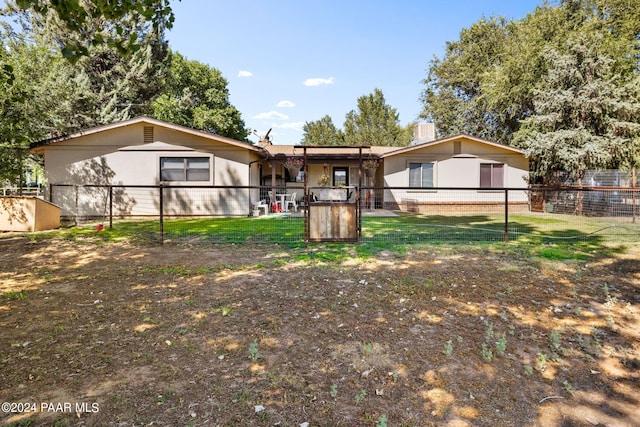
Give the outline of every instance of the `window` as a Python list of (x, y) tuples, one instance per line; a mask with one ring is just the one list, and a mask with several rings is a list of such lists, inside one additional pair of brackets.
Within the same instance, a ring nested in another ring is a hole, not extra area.
[(210, 181), (210, 159), (205, 157), (190, 157), (186, 158), (178, 157), (162, 157), (160, 160), (160, 177), (161, 181)]
[(504, 164), (480, 164), (480, 188), (500, 188), (504, 186)]
[(349, 167), (333, 167), (333, 186), (349, 186)]
[(409, 186), (419, 188), (431, 188), (434, 186), (433, 181), (433, 163), (409, 163)]

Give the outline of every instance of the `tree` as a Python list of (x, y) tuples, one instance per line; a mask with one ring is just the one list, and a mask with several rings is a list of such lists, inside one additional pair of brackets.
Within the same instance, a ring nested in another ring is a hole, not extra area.
[[(67, 34), (58, 20), (29, 11), (20, 11), (10, 6), (5, 12), (12, 10), (11, 16), (23, 31), (19, 31), (5, 23), (0, 32), (2, 48), (0, 69), (4, 71), (0, 77), (1, 92), (0, 97), (0, 144), (3, 148), (0, 164), (2, 178), (18, 181), (29, 143), (33, 141), (69, 133), (93, 126), (130, 118), (134, 114), (142, 114), (149, 110), (151, 100), (157, 96), (163, 84), (167, 58), (166, 44), (161, 33), (143, 33), (147, 27), (141, 16), (131, 17), (126, 25), (138, 31), (140, 48), (126, 56), (120, 55), (116, 49), (107, 45), (89, 46), (87, 55), (72, 63), (64, 59), (57, 50), (58, 42), (77, 35)], [(107, 34), (118, 30), (108, 29), (102, 33)], [(96, 21), (96, 26), (105, 25)]]
[(312, 122), (306, 122), (303, 127), (304, 134), (303, 135), (302, 145), (344, 145), (344, 136), (341, 130), (337, 129), (333, 123), (331, 117), (326, 115), (319, 120)]
[[(61, 52), (64, 57), (74, 61), (83, 56), (89, 56), (89, 47), (103, 45), (113, 48), (121, 55), (125, 55), (138, 51), (142, 46), (139, 39), (140, 32), (126, 24), (132, 16), (136, 21), (141, 17), (145, 22), (150, 23), (155, 33), (162, 33), (166, 29), (172, 28), (174, 20), (173, 10), (169, 6), (169, 0), (62, 0), (58, 1), (40, 0), (16, 0), (17, 7), (25, 11), (32, 11), (43, 16), (55, 16), (63, 25), (66, 33), (77, 35), (77, 38), (64, 38), (59, 40)], [(96, 20), (104, 23), (106, 27), (100, 28), (95, 26)], [(114, 31), (104, 32), (107, 26), (112, 26)]]
[(640, 160), (640, 75), (625, 76), (615, 72), (615, 61), (606, 54), (603, 45), (582, 37), (574, 41), (569, 41), (566, 54), (554, 49), (546, 49), (543, 54), (549, 70), (540, 88), (534, 91), (534, 106), (536, 113), (523, 121), (522, 127), (514, 138), (515, 145), (522, 147), (526, 155), (535, 162), (534, 176), (548, 177), (558, 170), (569, 172), (580, 181), (587, 169), (620, 168), (635, 166)]
[(399, 124), (399, 116), (396, 110), (387, 104), (381, 90), (376, 88), (373, 93), (368, 95), (359, 97), (357, 101), (358, 111), (352, 110), (347, 114), (344, 125), (344, 140), (346, 145), (367, 145), (390, 146), (402, 146), (406, 145), (410, 142), (404, 130)]
[(488, 100), (483, 94), (483, 77), (494, 66), (500, 62), (500, 53), (507, 37), (506, 22), (505, 18), (493, 17), (480, 20), (467, 29), (461, 30), (459, 41), (447, 42), (445, 55), (443, 59), (434, 58), (430, 63), (427, 77), (423, 82), (426, 86), (421, 96), (424, 107), (421, 117), (435, 123), (438, 133), (446, 135), (463, 133), (494, 140), (501, 140), (505, 130), (500, 115), (490, 108)]
[(434, 121), (439, 134), (469, 133), (487, 139), (509, 144), (525, 119), (536, 113), (534, 95), (541, 87), (548, 70), (549, 63), (544, 56), (550, 48), (565, 54), (568, 48), (566, 41), (583, 37), (591, 43), (598, 43), (613, 61), (611, 69), (625, 78), (638, 72), (638, 41), (640, 37), (640, 0), (561, 0), (557, 6), (544, 3), (521, 20), (508, 22), (502, 18), (481, 19), (470, 27), (461, 31), (459, 41), (448, 42), (444, 57), (432, 59), (421, 98), (424, 107), (421, 117)]
[(158, 119), (185, 126), (248, 142), (247, 137), (249, 133), (239, 111), (229, 103), (228, 83), (219, 70), (197, 61), (189, 60), (178, 53), (173, 53), (169, 77), (164, 91), (152, 104), (153, 116)]

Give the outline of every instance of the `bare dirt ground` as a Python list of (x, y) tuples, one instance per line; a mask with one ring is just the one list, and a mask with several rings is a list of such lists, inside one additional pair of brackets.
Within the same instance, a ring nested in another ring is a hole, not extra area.
[(184, 426), (192, 425), (231, 426), (639, 426), (640, 418), (640, 249), (620, 249), (582, 261), (549, 261), (498, 248), (423, 247), (403, 254), (387, 250), (366, 258), (324, 256), (321, 245), (297, 250), (273, 246), (140, 246), (92, 241), (34, 240), (16, 237), (0, 239), (0, 403), (0, 422), (7, 425)]

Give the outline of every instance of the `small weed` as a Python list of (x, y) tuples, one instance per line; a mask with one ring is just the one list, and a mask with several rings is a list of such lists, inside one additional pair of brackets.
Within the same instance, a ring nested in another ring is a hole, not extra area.
[(367, 395), (366, 390), (362, 389), (355, 395), (354, 399), (356, 404), (360, 403), (366, 396)]
[(507, 341), (505, 333), (502, 333), (495, 345), (496, 351), (496, 353), (500, 356), (504, 356), (505, 350), (506, 352)]
[(233, 312), (233, 308), (226, 306), (222, 306), (219, 310), (221, 314), (223, 317), (230, 316)]
[(609, 329), (613, 329), (615, 325), (615, 322), (612, 316), (607, 316), (605, 320), (606, 324)]
[(27, 295), (25, 291), (21, 291), (17, 292), (13, 291), (10, 291), (3, 294), (3, 298), (9, 300), (23, 300), (27, 298)]
[(376, 427), (387, 427), (387, 420), (386, 416), (383, 415), (379, 417), (376, 424)]
[(533, 368), (531, 365), (527, 364), (525, 365), (524, 366), (524, 374), (527, 376), (531, 376), (533, 373)]
[(549, 338), (550, 346), (553, 351), (556, 351), (560, 350), (561, 346), (561, 341), (560, 334), (557, 330), (553, 330), (550, 335)]
[(502, 320), (506, 323), (507, 323), (509, 319), (508, 318), (508, 314), (505, 310), (501, 311), (500, 316), (501, 320)]
[(243, 390), (236, 392), (232, 397), (232, 401), (233, 403), (237, 403), (241, 405), (245, 405), (249, 403), (251, 400), (251, 394), (248, 390), (244, 389)]
[(449, 356), (452, 354), (453, 350), (453, 345), (451, 340), (450, 340), (446, 342), (443, 349), (443, 354), (447, 356)]
[(363, 346), (363, 350), (364, 354), (370, 354), (372, 352), (373, 348), (373, 344), (369, 343), (368, 343)]
[(248, 348), (249, 354), (249, 359), (255, 362), (256, 361), (260, 358), (258, 347), (258, 343), (256, 339), (254, 339), (249, 345), (249, 350)]
[(605, 295), (606, 300), (605, 304), (608, 308), (612, 308), (618, 301), (618, 299), (610, 294), (608, 284), (605, 283), (603, 286), (603, 290)]
[(463, 340), (464, 339), (460, 336), (457, 336), (457, 340), (458, 344), (462, 344)]
[(482, 343), (482, 348), (481, 352), (483, 360), (484, 360), (489, 363), (492, 362), (493, 358), (493, 354), (491, 350), (488, 347), (486, 343)]
[(336, 398), (338, 393), (337, 385), (335, 383), (331, 385), (330, 390), (330, 395), (332, 398)]
[(565, 380), (563, 383), (565, 390), (573, 397), (575, 394), (575, 389), (572, 384)]
[(537, 357), (537, 362), (539, 371), (541, 371), (541, 372), (545, 370), (547, 365), (547, 356), (543, 353), (539, 353)]
[(493, 341), (494, 335), (493, 324), (487, 320), (485, 320), (484, 323), (487, 328), (485, 332), (485, 342), (489, 342)]

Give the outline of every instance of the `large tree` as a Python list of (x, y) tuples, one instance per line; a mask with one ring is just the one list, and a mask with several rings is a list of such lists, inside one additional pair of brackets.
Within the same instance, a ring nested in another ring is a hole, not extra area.
[(459, 40), (448, 43), (444, 56), (431, 60), (422, 97), (424, 108), (421, 117), (434, 121), (439, 134), (447, 135), (463, 132), (508, 144), (520, 128), (522, 120), (537, 113), (533, 95), (544, 88), (549, 65), (545, 52), (551, 49), (566, 54), (568, 47), (565, 42), (583, 35), (589, 40), (599, 39), (599, 44), (613, 58), (612, 70), (626, 77), (637, 72), (638, 42), (640, 35), (640, 0), (562, 0), (556, 6), (544, 3), (521, 20), (508, 22), (502, 18), (481, 19), (470, 27), (461, 31)]
[(505, 131), (500, 115), (490, 109), (489, 101), (483, 94), (483, 76), (500, 61), (500, 53), (503, 48), (507, 34), (505, 19), (493, 17), (488, 19), (481, 19), (470, 27), (461, 31), (459, 40), (447, 42), (444, 59), (434, 58), (430, 63), (427, 77), (424, 81), (425, 88), (421, 96), (424, 107), (421, 117), (435, 123), (437, 132), (442, 135), (465, 133), (493, 140), (500, 140)]
[[(135, 21), (140, 17), (152, 27), (154, 32), (161, 32), (172, 27), (174, 20), (173, 12), (169, 5), (170, 0), (59, 0), (55, 1), (45, 0), (16, 0), (16, 6), (25, 11), (32, 11), (40, 15), (52, 17), (61, 23), (66, 33), (76, 35), (77, 37), (63, 37), (57, 40), (63, 56), (74, 62), (83, 56), (88, 56), (90, 46), (106, 45), (117, 50), (118, 54), (125, 55), (138, 51), (142, 46), (138, 31), (126, 24), (132, 17)], [(114, 31), (106, 33), (94, 25), (97, 19), (113, 27)]]
[[(127, 55), (120, 55), (118, 49), (107, 44), (92, 45), (87, 41), (88, 53), (74, 62), (66, 61), (57, 48), (63, 40), (82, 40), (78, 34), (69, 33), (52, 11), (42, 14), (31, 9), (24, 11), (9, 2), (3, 12), (4, 16), (14, 21), (14, 26), (4, 22), (0, 33), (2, 45), (0, 63), (2, 91), (0, 95), (0, 144), (2, 151), (0, 158), (0, 169), (4, 178), (14, 181), (18, 180), (29, 142), (68, 133), (92, 126), (114, 122), (149, 111), (150, 103), (162, 89), (168, 55), (163, 34), (149, 26), (141, 15), (129, 16), (126, 23), (120, 23), (138, 34), (139, 48)], [(93, 25), (97, 32), (107, 37), (118, 32), (117, 27), (94, 17), (87, 20), (86, 25)]]
[(155, 118), (236, 139), (246, 141), (249, 133), (239, 111), (229, 103), (228, 83), (219, 70), (197, 61), (189, 60), (178, 53), (173, 53), (170, 72), (166, 86), (162, 94), (153, 102), (152, 109)]
[(344, 136), (341, 130), (334, 125), (330, 116), (326, 115), (319, 120), (311, 122), (306, 122), (303, 127), (303, 134), (302, 145), (344, 145)]
[(623, 168), (634, 166), (640, 159), (640, 74), (625, 76), (615, 71), (615, 63), (603, 45), (596, 40), (581, 37), (567, 43), (566, 54), (554, 49), (545, 49), (543, 56), (548, 65), (548, 72), (541, 83), (541, 87), (535, 91), (533, 99), (535, 114), (526, 119), (514, 139), (515, 145), (522, 147), (527, 155), (535, 164), (534, 174), (541, 177), (549, 177), (556, 170), (571, 172), (579, 181), (587, 169)]
[(358, 108), (347, 113), (344, 125), (344, 140), (346, 145), (407, 146), (411, 139), (407, 135), (404, 128), (399, 125), (399, 116), (396, 109), (387, 104), (383, 94), (381, 90), (376, 88), (372, 94), (359, 97), (357, 101)]

